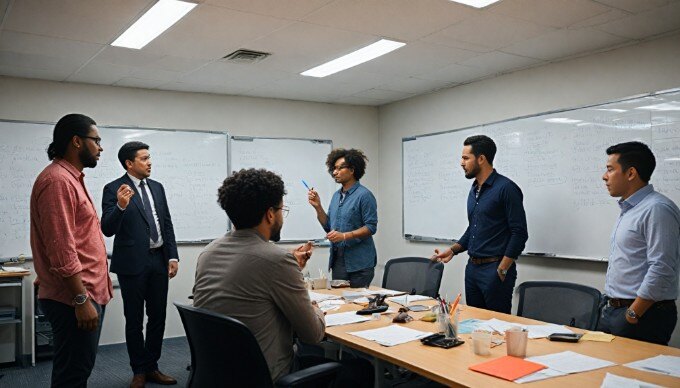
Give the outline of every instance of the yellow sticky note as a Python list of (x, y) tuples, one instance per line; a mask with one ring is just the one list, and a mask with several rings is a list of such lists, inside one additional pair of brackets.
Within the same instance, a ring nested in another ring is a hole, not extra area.
[(610, 342), (615, 338), (615, 336), (607, 333), (596, 331), (598, 332), (592, 331), (588, 331), (582, 336), (580, 340), (583, 341), (609, 342)]

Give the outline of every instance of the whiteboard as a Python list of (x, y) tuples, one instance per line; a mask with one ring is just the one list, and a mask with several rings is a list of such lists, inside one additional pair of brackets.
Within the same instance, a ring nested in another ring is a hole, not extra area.
[(250, 168), (263, 168), (274, 172), (282, 176), (287, 194), (284, 198), (284, 204), (290, 208), (289, 214), (285, 220), (281, 234), (282, 241), (305, 241), (325, 238), (326, 234), (316, 218), (316, 212), (308, 202), (307, 197), (307, 188), (303, 185), (302, 180), (318, 191), (324, 208), (326, 208), (333, 194), (339, 187), (328, 173), (325, 164), (326, 159), (332, 148), (332, 142), (328, 140), (298, 139), (282, 138), (263, 138), (241, 137), (232, 136), (230, 146), (231, 163), (230, 170), (235, 171)]
[[(227, 133), (140, 129), (99, 126), (103, 152), (96, 168), (84, 170), (86, 184), (100, 217), (103, 186), (126, 173), (116, 157), (121, 145), (129, 141), (141, 141), (150, 145), (153, 166), (151, 178), (162, 183), (165, 188), (177, 240), (182, 243), (211, 239), (221, 236), (228, 230), (228, 219), (217, 203), (217, 190), (227, 173)], [(0, 121), (0, 133), (4, 141), (0, 145), (0, 179), (3, 183), (0, 192), (0, 258), (21, 255), (30, 256), (30, 197), (32, 186), (38, 174), (50, 163), (47, 157), (46, 150), (52, 139), (54, 123), (39, 123)], [(112, 239), (106, 239), (107, 249), (112, 251)]]
[(494, 162), (497, 171), (515, 181), (523, 190), (529, 237), (524, 254), (539, 253), (545, 256), (606, 260), (609, 250), (610, 235), (619, 213), (617, 199), (610, 197), (602, 179), (607, 158), (606, 148), (617, 143), (636, 140), (647, 143), (655, 154), (657, 165), (651, 180), (656, 190), (671, 198), (676, 204), (680, 204), (680, 92), (674, 90), (600, 105), (545, 114), (447, 132), (403, 139), (403, 233), (408, 240), (451, 240), (461, 237), (468, 225), (466, 203), (472, 181), (465, 178), (459, 163), (464, 139), (475, 134), (486, 134), (496, 142), (498, 149)]

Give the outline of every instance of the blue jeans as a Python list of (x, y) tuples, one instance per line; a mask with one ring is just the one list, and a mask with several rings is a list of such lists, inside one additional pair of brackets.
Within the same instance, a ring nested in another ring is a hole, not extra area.
[(465, 274), (465, 284), (466, 302), (470, 306), (486, 309), (503, 313), (510, 314), (511, 312), (513, 290), (514, 288), (517, 276), (516, 264), (511, 265), (504, 281), (501, 281), (497, 271), (498, 266), (501, 262), (494, 262), (479, 264), (474, 264), (469, 261), (466, 267)]
[(677, 320), (677, 308), (675, 304), (664, 306), (655, 305), (648, 309), (643, 316), (639, 319), (637, 324), (630, 324), (625, 317), (626, 307), (621, 307), (617, 308), (607, 305), (602, 310), (597, 330), (606, 332), (614, 335), (663, 345), (667, 345), (674, 330)]

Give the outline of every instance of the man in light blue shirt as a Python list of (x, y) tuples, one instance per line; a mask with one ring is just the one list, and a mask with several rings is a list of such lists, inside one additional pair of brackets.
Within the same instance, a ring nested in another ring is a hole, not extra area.
[(629, 142), (615, 145), (607, 149), (608, 158), (606, 171), (603, 177), (611, 197), (620, 197), (619, 204), (621, 211), (612, 234), (608, 269), (606, 276), (605, 291), (607, 303), (602, 312), (598, 329), (616, 335), (659, 344), (667, 345), (677, 322), (677, 308), (675, 302), (678, 296), (678, 284), (680, 269), (680, 211), (674, 202), (658, 192), (648, 183), (656, 165), (653, 153), (645, 144), (638, 142)]
[(327, 237), (331, 243), (331, 254), (329, 262), (329, 268), (332, 272), (333, 279), (349, 280), (351, 288), (369, 287), (374, 275), (374, 268), (377, 263), (377, 256), (374, 242), (372, 236), (377, 232), (377, 202), (371, 191), (359, 183), (365, 172), (367, 159), (362, 151), (354, 149), (335, 149), (328, 155), (326, 165), (329, 173), (342, 186), (332, 197), (327, 214), (323, 209), (319, 195), (315, 190), (310, 189), (308, 193), (308, 200), (316, 211), (318, 221), (327, 233)]

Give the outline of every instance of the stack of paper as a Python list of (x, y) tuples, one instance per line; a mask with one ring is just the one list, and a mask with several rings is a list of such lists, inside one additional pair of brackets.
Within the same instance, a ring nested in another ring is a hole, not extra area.
[(315, 292), (311, 291), (308, 291), (309, 296), (311, 301), (319, 302), (323, 301), (328, 300), (340, 299), (340, 297), (335, 295), (325, 294)]
[(342, 300), (325, 300), (327, 301), (322, 301), (318, 303), (319, 308), (324, 312), (333, 311), (338, 310), (339, 309), (341, 305), (345, 304), (346, 303)]
[(475, 371), (504, 379), (510, 381), (514, 381), (524, 376), (530, 375), (540, 370), (545, 369), (545, 366), (540, 364), (528, 361), (520, 358), (509, 356), (505, 356), (490, 361), (475, 365), (470, 366), (469, 369)]
[(573, 331), (561, 325), (551, 324), (544, 324), (540, 325), (524, 325), (523, 327), (529, 331), (528, 336), (530, 339), (545, 338), (554, 333), (573, 333)]
[(5, 272), (20, 273), (29, 272), (29, 270), (25, 268), (21, 267), (4, 266), (0, 266), (0, 270)]
[(597, 331), (588, 331), (581, 337), (580, 341), (584, 341), (607, 342), (611, 342), (615, 337), (616, 336), (610, 334)]
[(359, 289), (355, 291), (343, 291), (342, 296), (345, 300), (351, 301), (358, 298), (365, 297), (373, 295), (373, 293), (365, 289)]
[(477, 326), (477, 329), (490, 331), (495, 332), (503, 333), (507, 330), (514, 328), (521, 327), (521, 325), (519, 324), (512, 323), (493, 318), (485, 322), (481, 323)]
[(428, 300), (429, 300), (433, 299), (427, 296), (419, 295), (403, 295), (401, 296), (388, 298), (389, 301), (399, 304), (403, 306), (407, 306), (411, 303), (419, 301)]
[(669, 375), (675, 377), (680, 377), (680, 357), (674, 356), (660, 355), (658, 356), (626, 364), (624, 366), (635, 369)]
[(349, 334), (368, 340), (376, 342), (384, 346), (393, 346), (420, 339), (433, 334), (434, 333), (415, 330), (398, 325), (390, 325), (390, 326), (374, 329), (354, 332), (350, 332)]
[(653, 384), (633, 379), (627, 378), (612, 374), (607, 373), (600, 388), (660, 388), (660, 386)]
[(458, 334), (470, 334), (480, 325), (486, 322), (487, 321), (475, 319), (468, 319), (460, 322), (459, 321), (458, 328)]
[(330, 327), (335, 326), (363, 322), (371, 320), (369, 316), (359, 315), (353, 311), (348, 312), (332, 314), (329, 314), (325, 316), (326, 327)]
[(520, 383), (524, 383), (541, 380), (552, 377), (561, 376), (573, 373), (584, 372), (610, 366), (617, 365), (611, 362), (569, 351), (546, 355), (527, 358), (526, 360), (545, 365), (547, 369), (524, 377), (514, 381)]

